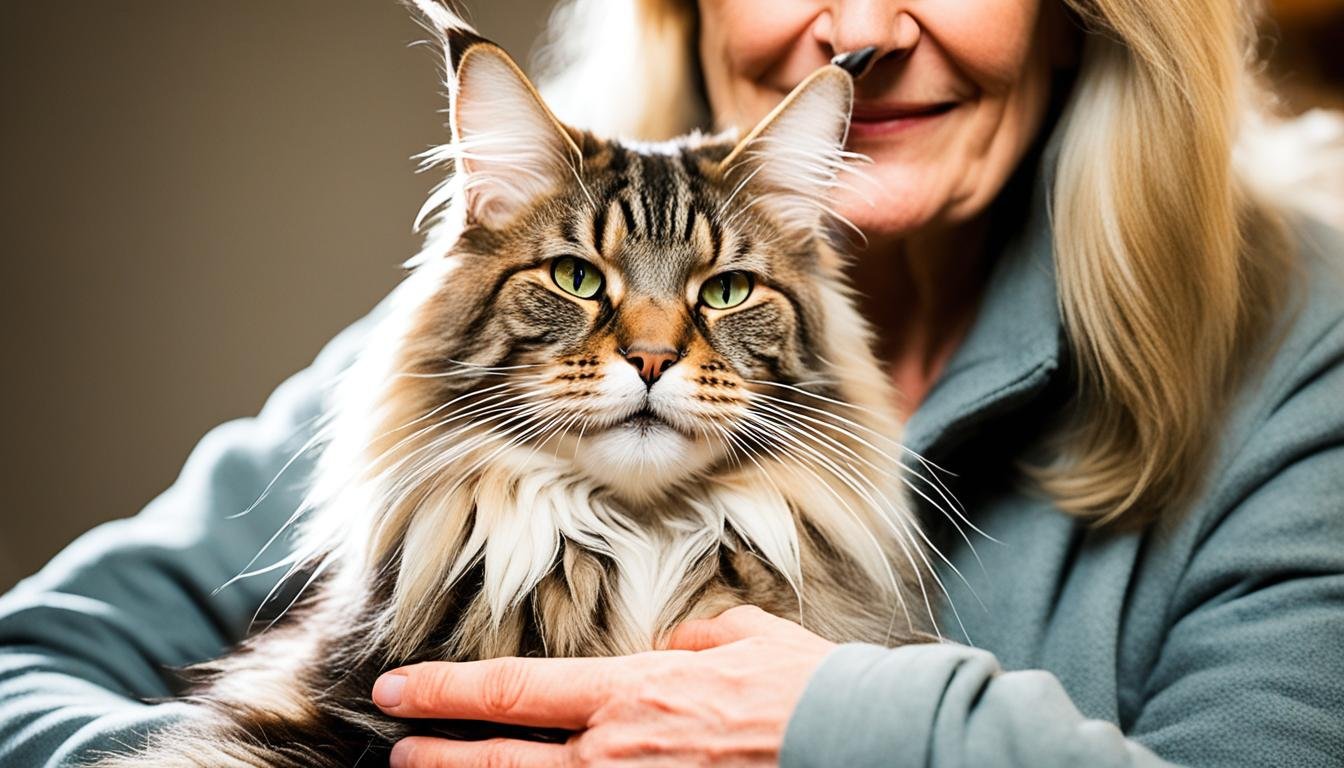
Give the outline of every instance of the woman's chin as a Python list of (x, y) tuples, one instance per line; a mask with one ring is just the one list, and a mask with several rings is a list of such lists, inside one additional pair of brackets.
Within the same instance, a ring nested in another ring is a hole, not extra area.
[(882, 195), (880, 199), (866, 200), (855, 198), (842, 200), (836, 207), (837, 212), (864, 235), (869, 244), (901, 240), (926, 228), (936, 217), (916, 201)]
[(852, 179), (838, 192), (835, 210), (862, 233), (870, 244), (898, 241), (920, 233), (957, 224), (954, 203), (945, 182), (939, 178), (930, 178), (925, 174), (877, 174), (872, 168), (864, 170), (872, 180)]

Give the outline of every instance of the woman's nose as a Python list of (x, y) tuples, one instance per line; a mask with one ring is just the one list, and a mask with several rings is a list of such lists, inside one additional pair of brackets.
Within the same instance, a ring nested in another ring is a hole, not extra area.
[(871, 61), (898, 59), (906, 56), (917, 44), (921, 35), (920, 26), (914, 17), (906, 11), (904, 2), (888, 0), (830, 0), (813, 23), (813, 35), (822, 44), (828, 46), (833, 54), (855, 51), (871, 46), (876, 49)]

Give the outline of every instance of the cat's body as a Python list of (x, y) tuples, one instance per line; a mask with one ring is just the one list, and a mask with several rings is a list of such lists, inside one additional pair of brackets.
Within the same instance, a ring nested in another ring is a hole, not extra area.
[[(930, 627), (922, 540), (906, 505), (890, 386), (869, 349), (869, 333), (851, 303), (820, 202), (838, 167), (851, 91), (847, 75), (834, 67), (817, 72), (743, 142), (697, 136), (661, 145), (622, 145), (559, 126), (501, 51), (473, 37), (457, 35), (449, 46), (457, 184), (437, 199), (448, 204), (386, 318), (339, 388), (294, 562), (303, 589), (295, 605), (237, 652), (204, 666), (196, 717), (155, 736), (133, 765), (379, 766), (392, 742), (413, 729), (378, 712), (368, 697), (377, 674), (404, 663), (520, 655), (571, 656), (625, 654), (654, 648), (677, 622), (752, 603), (836, 641), (907, 642)], [(482, 733), (486, 727), (417, 722), (416, 732)], [(441, 30), (455, 23), (433, 5), (420, 5)]]

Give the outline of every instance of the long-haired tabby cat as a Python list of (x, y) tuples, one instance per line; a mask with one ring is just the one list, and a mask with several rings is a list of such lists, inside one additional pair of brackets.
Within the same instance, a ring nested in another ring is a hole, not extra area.
[(385, 320), (336, 392), (293, 563), (306, 587), (292, 609), (233, 653), (204, 667), (205, 678), (191, 693), (195, 715), (154, 735), (139, 755), (106, 758), (102, 765), (340, 766), (384, 764), (393, 740), (445, 725), (397, 722), (374, 709), (369, 692), (378, 673), (407, 662), (523, 655), (605, 655), (650, 650), (677, 622), (752, 603), (837, 641), (906, 642), (931, 626), (923, 582), (932, 576), (905, 494), (888, 382), (869, 349), (870, 333), (850, 302), (825, 200), (841, 167), (853, 85), (835, 65), (816, 71), (744, 138), (693, 136), (661, 144), (630, 144), (598, 138), (558, 123), (513, 61), (431, 0), (415, 2), (445, 47), (453, 140), (430, 159), (453, 162), (455, 172), (425, 206), (435, 222)]

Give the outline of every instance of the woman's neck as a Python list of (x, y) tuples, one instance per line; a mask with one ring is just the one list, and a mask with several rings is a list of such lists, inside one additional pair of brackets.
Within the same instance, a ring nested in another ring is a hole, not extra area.
[(985, 222), (980, 220), (960, 227), (898, 239), (872, 239), (859, 251), (850, 272), (861, 297), (858, 305), (877, 332), (877, 354), (886, 361), (898, 394), (897, 409), (906, 417), (919, 406), (968, 332), (976, 315), (988, 270)]

